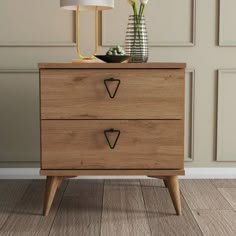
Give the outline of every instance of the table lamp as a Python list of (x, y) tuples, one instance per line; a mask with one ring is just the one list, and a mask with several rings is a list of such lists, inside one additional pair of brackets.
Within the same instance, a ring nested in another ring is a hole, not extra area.
[[(98, 11), (111, 9), (114, 8), (114, 0), (60, 0), (60, 4), (61, 8), (69, 10), (73, 10), (76, 11), (76, 40), (77, 52), (80, 57), (84, 60), (86, 60), (93, 59), (97, 53), (98, 49), (99, 34), (98, 30), (99, 26)], [(86, 56), (81, 53), (80, 46), (80, 11), (84, 11), (85, 10), (95, 10), (95, 15), (96, 13), (95, 20), (95, 31), (96, 29), (95, 38), (95, 50), (93, 54), (89, 56)], [(82, 60), (74, 60), (71, 62), (79, 62)]]

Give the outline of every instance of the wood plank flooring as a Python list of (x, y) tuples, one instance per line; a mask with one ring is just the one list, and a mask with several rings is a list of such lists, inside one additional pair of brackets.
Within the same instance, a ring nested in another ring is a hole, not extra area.
[(26, 180), (20, 180), (22, 181), (16, 180), (1, 180), (0, 183), (0, 229), (2, 228), (5, 222), (12, 212), (17, 202), (21, 199), (23, 195), (30, 183), (30, 181)]
[[(95, 181), (93, 180), (89, 181), (85, 180), (81, 181), (75, 180), (71, 180), (68, 186), (61, 203), (53, 225), (51, 231), (50, 236), (56, 236), (79, 235), (88, 236), (95, 235), (95, 236), (100, 234), (101, 224), (102, 200), (103, 196), (103, 181)], [(77, 233), (80, 232), (80, 234)]]
[(101, 235), (106, 236), (110, 236), (112, 231), (112, 235), (116, 236), (121, 235), (140, 236), (144, 235), (148, 236), (152, 235), (150, 229), (146, 215), (145, 207), (141, 189), (139, 181), (106, 181), (104, 191), (102, 221)]
[(182, 216), (180, 217), (175, 214), (175, 210), (172, 203), (171, 198), (169, 194), (168, 189), (164, 187), (163, 181), (159, 180), (152, 180), (154, 181), (146, 180), (142, 180), (141, 183), (147, 211), (149, 221), (152, 231), (153, 235), (167, 235), (168, 231), (168, 236), (177, 235), (190, 236), (188, 235), (195, 236), (202, 235), (201, 231), (190, 209), (183, 198), (181, 198), (182, 208)]
[(42, 216), (44, 190), (45, 184), (45, 180), (0, 180), (0, 236), (6, 236), (11, 235), (18, 236), (54, 236), (58, 235), (67, 236), (167, 236), (185, 236), (183, 235), (200, 236), (236, 236), (236, 180), (181, 180), (180, 184), (183, 212), (183, 216), (176, 216), (169, 194), (162, 181), (157, 179), (139, 180), (72, 180), (64, 180), (56, 195), (54, 202), (48, 217)]

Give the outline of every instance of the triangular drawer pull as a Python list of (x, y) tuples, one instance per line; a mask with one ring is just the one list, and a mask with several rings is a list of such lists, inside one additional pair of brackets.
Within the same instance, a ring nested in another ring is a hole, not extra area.
[[(110, 149), (114, 149), (120, 136), (120, 130), (108, 129), (110, 130), (105, 130), (104, 133), (106, 139), (109, 145)], [(116, 137), (114, 141), (112, 142), (109, 137), (110, 134), (114, 135), (115, 133), (116, 135)]]
[[(110, 98), (112, 99), (115, 98), (117, 92), (121, 82), (119, 79), (109, 78), (110, 79), (105, 79), (104, 82), (105, 86)], [(115, 83), (116, 81), (117, 85), (114, 91), (112, 91), (114, 92), (110, 91), (109, 87), (109, 83)]]

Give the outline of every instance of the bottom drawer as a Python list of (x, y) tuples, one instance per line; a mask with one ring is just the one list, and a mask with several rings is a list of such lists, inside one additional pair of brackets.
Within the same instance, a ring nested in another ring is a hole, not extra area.
[(183, 120), (41, 120), (41, 146), (41, 165), (42, 169), (179, 169), (183, 168), (183, 150), (184, 143), (183, 124)]

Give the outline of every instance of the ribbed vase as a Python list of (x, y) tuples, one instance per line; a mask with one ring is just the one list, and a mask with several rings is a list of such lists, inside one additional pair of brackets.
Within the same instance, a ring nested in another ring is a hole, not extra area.
[(148, 60), (149, 55), (148, 38), (147, 30), (144, 16), (139, 17), (134, 15), (130, 15), (129, 18), (126, 35), (125, 49), (126, 55), (130, 55), (130, 59), (129, 62), (134, 63), (146, 63)]

